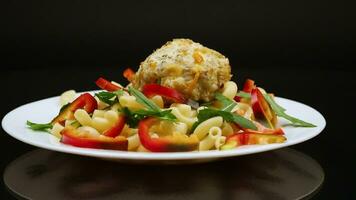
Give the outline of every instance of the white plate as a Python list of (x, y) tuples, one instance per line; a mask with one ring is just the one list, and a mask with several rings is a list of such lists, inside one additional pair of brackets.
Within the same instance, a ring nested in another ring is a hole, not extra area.
[[(169, 153), (156, 153), (132, 152), (109, 150), (103, 150), (84, 148), (80, 148), (68, 145), (61, 144), (57, 138), (49, 134), (42, 132), (36, 132), (31, 130), (26, 127), (26, 120), (38, 123), (48, 123), (53, 117), (57, 115), (60, 108), (59, 103), (59, 97), (52, 97), (21, 106), (8, 113), (2, 120), (2, 127), (11, 136), (23, 142), (42, 148), (61, 152), (74, 154), (128, 162), (153, 162), (166, 163), (203, 162), (226, 157), (237, 156), (262, 152), (289, 146), (306, 141), (316, 136), (324, 129), (326, 122), (323, 116), (316, 110), (304, 104), (283, 98), (277, 97), (276, 100), (281, 106), (287, 109), (287, 113), (291, 115), (316, 125), (317, 127), (312, 128), (292, 127), (288, 126), (283, 128), (287, 139), (286, 143), (263, 145), (249, 145), (226, 151), (185, 152)], [(279, 123), (282, 125), (288, 123), (279, 117)]]

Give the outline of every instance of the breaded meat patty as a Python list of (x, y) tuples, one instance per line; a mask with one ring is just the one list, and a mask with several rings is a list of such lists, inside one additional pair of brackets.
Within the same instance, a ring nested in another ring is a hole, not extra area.
[(231, 79), (231, 68), (228, 59), (217, 51), (207, 48), (200, 44), (188, 39), (175, 39), (172, 41), (168, 42), (160, 48), (155, 51), (141, 63), (139, 69), (135, 75), (132, 82), (134, 87), (141, 89), (145, 84), (152, 83), (158, 83), (164, 86), (174, 88), (186, 96), (184, 97), (197, 101), (209, 101), (213, 99), (215, 94), (225, 83)]

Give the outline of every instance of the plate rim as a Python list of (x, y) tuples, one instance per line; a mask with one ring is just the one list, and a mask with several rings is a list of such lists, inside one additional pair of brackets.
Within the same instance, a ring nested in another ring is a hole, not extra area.
[[(134, 152), (126, 151), (108, 150), (84, 148), (71, 146), (62, 144), (58, 145), (54, 145), (50, 143), (45, 143), (37, 141), (32, 141), (25, 138), (21, 138), (18, 134), (13, 132), (7, 125), (10, 117), (18, 110), (31, 104), (38, 103), (42, 101), (47, 101), (52, 99), (59, 98), (59, 96), (55, 96), (27, 103), (16, 108), (7, 113), (3, 118), (1, 124), (4, 131), (12, 137), (20, 141), (33, 146), (45, 149), (59, 152), (92, 157), (111, 159), (130, 160), (171, 160), (183, 160), (206, 159), (213, 159), (245, 155), (258, 153), (277, 149), (290, 146), (304, 142), (313, 138), (320, 134), (326, 126), (326, 121), (323, 115), (317, 110), (310, 106), (300, 102), (282, 97), (275, 97), (279, 100), (292, 102), (294, 104), (298, 104), (309, 109), (313, 110), (315, 115), (317, 115), (321, 119), (320, 124), (316, 127), (317, 129), (307, 136), (297, 140), (288, 140), (284, 143), (263, 145), (253, 145), (254, 146), (258, 146), (258, 148), (247, 148), (242, 147), (226, 151), (220, 151), (214, 150), (199, 152), (163, 152), (159, 153), (147, 152)], [(101, 90), (95, 90), (93, 91), (86, 91), (90, 93)], [(57, 138), (55, 136), (49, 135), (49, 137)]]

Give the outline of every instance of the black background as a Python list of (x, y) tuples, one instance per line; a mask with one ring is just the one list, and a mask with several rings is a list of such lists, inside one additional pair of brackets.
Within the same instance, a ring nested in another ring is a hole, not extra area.
[[(131, 1), (16, 1), (2, 2), (0, 7), (1, 29), (0, 33), (1, 69), (0, 81), (3, 89), (0, 112), (1, 117), (11, 110), (25, 103), (60, 94), (62, 91), (73, 88), (79, 91), (95, 89), (93, 82), (99, 75), (121, 82), (125, 82), (121, 77), (122, 70), (129, 65), (136, 70), (140, 62), (154, 50), (173, 38), (190, 38), (222, 53), (230, 59), (234, 74), (234, 80), (241, 85), (246, 77), (252, 77), (262, 86), (278, 95), (303, 102), (319, 110), (327, 119), (327, 127), (319, 137), (293, 147), (317, 160), (325, 171), (326, 179), (323, 187), (316, 197), (323, 199), (330, 198), (351, 199), (355, 174), (353, 165), (356, 139), (354, 126), (355, 96), (354, 92), (355, 80), (352, 69), (355, 65), (355, 18), (354, 6), (343, 1), (316, 1), (308, 2), (296, 1)], [(12, 160), (34, 148), (7, 136), (3, 130), (0, 136), (1, 148), (1, 172)], [(1, 191), (6, 198), (10, 198), (9, 192)]]

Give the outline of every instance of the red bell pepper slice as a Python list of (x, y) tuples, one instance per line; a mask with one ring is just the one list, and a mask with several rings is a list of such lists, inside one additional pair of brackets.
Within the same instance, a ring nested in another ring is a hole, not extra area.
[(122, 131), (125, 125), (125, 122), (126, 120), (124, 116), (120, 115), (118, 119), (114, 125), (109, 129), (104, 132), (103, 131), (103, 135), (110, 137), (115, 137), (121, 134)]
[(95, 81), (97, 82), (95, 82), (98, 87), (104, 90), (106, 90), (110, 92), (113, 92), (118, 90), (122, 88), (118, 86), (105, 79), (101, 77), (100, 78)]
[(184, 96), (176, 90), (175, 89), (159, 85), (160, 84), (147, 84), (143, 86), (143, 92), (147, 97), (151, 97), (155, 95), (159, 95), (162, 96), (167, 99), (171, 100), (176, 103), (182, 103), (186, 102), (186, 100)]
[(247, 93), (251, 93), (252, 89), (253, 89), (257, 86), (255, 86), (255, 82), (253, 80), (249, 79), (247, 79), (244, 84), (243, 89), (243, 91)]
[[(284, 135), (284, 132), (282, 128), (274, 129), (270, 129), (265, 127), (261, 125), (257, 125), (256, 123), (255, 123), (258, 128), (258, 130), (247, 129), (243, 129), (245, 133), (250, 133), (261, 134), (265, 134), (280, 135)], [(261, 126), (264, 128), (260, 128), (260, 126)]]
[[(249, 79), (247, 79), (244, 84), (243, 89), (242, 91), (246, 93), (251, 93), (251, 92), (255, 87), (256, 89), (255, 82), (253, 80)], [(237, 102), (241, 102), (243, 98), (239, 96), (235, 96), (234, 99)]]
[(244, 145), (261, 144), (262, 144), (283, 143), (286, 139), (284, 136), (280, 135), (263, 134), (259, 133), (253, 133), (244, 132), (240, 133), (236, 133), (231, 135), (227, 137), (226, 142), (221, 148), (224, 150), (231, 149), (240, 146)]
[(198, 138), (194, 136), (188, 137), (176, 138), (173, 136), (169, 136), (161, 138), (151, 138), (149, 132), (150, 127), (158, 120), (154, 118), (147, 118), (145, 119), (140, 121), (139, 124), (138, 132), (141, 144), (147, 149), (150, 151), (155, 152), (170, 152), (191, 151), (197, 149), (199, 142)]
[(60, 113), (50, 122), (53, 124), (58, 123), (63, 124), (65, 120), (70, 119), (74, 119), (74, 112), (78, 109), (84, 108), (88, 113), (92, 113), (97, 107), (97, 102), (95, 98), (90, 94), (89, 93), (85, 93), (81, 95), (71, 103), (61, 109)]
[(240, 102), (242, 98), (243, 97), (235, 96), (234, 99), (236, 102)]
[(61, 133), (62, 135), (60, 142), (70, 145), (79, 147), (88, 148), (102, 149), (123, 150), (127, 150), (128, 146), (128, 142), (126, 138), (121, 136), (114, 138), (103, 136), (93, 136), (85, 132), (81, 132), (76, 129), (72, 127), (65, 127), (67, 128), (63, 129)]
[(130, 82), (133, 80), (135, 73), (131, 68), (128, 68), (124, 70), (123, 75), (126, 79)]
[(270, 128), (274, 128), (277, 122), (277, 118), (275, 113), (270, 107), (268, 103), (265, 99), (262, 93), (258, 88), (254, 88), (251, 92), (251, 101), (252, 107), (255, 117), (263, 120)]

